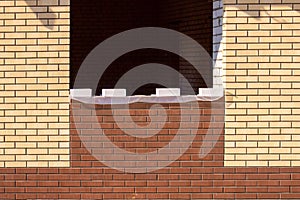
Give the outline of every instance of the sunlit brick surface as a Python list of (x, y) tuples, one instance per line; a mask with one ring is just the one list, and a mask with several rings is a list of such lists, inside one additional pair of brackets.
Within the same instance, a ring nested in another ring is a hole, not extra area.
[(227, 102), (232, 104), (226, 110), (225, 147), (225, 166), (299, 166), (300, 151), (299, 124), (299, 97), (300, 93), (299, 74), (299, 38), (298, 23), (300, 19), (300, 2), (293, 0), (255, 0), (247, 1), (225, 0), (224, 5), (224, 56), (223, 63), (226, 76)]
[(0, 167), (69, 167), (69, 90), (69, 1), (63, 0), (45, 1), (25, 0), (8, 0), (0, 2)]

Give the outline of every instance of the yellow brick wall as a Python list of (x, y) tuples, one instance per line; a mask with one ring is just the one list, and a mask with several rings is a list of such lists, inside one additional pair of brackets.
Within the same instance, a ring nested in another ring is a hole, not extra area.
[(223, 59), (225, 75), (224, 79), (228, 96), (226, 97), (229, 104), (233, 103), (226, 110), (225, 153), (225, 166), (300, 166), (300, 66), (300, 0), (224, 0), (224, 61)]
[(0, 5), (0, 167), (69, 167), (69, 161), (69, 70), (69, 0), (49, 0), (43, 1), (37, 0), (1, 0)]

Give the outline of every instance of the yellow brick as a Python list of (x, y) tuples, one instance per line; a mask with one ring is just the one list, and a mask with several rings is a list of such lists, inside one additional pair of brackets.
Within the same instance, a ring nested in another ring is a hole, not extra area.
[(59, 142), (59, 147), (62, 148), (69, 148), (70, 146), (70, 142)]
[(281, 160), (300, 160), (300, 154), (292, 154), (286, 155), (284, 154), (280, 156)]
[(268, 135), (247, 135), (247, 141), (264, 141), (268, 140)]
[(267, 154), (268, 152), (268, 148), (248, 148), (247, 151), (247, 153), (252, 154)]
[(49, 136), (49, 141), (69, 141), (70, 140), (68, 136)]
[(276, 141), (272, 141), (271, 143), (271, 141), (267, 142), (260, 141), (259, 143), (258, 141), (258, 147), (279, 147), (280, 146), (280, 142)]
[(69, 122), (70, 120), (69, 116), (65, 116), (67, 117), (59, 117), (59, 122)]
[(30, 155), (43, 155), (48, 154), (48, 150), (46, 149), (39, 149), (41, 148), (37, 149), (33, 148), (35, 149), (27, 149), (27, 154)]
[(224, 166), (231, 167), (229, 166), (234, 166), (235, 167), (239, 166), (243, 167), (246, 166), (246, 162), (244, 161), (224, 161)]
[(273, 141), (271, 140), (285, 141), (291, 140), (291, 135), (270, 135), (270, 140)]
[(58, 96), (58, 91), (38, 91), (38, 96), (42, 97), (43, 96), (48, 96), (46, 97), (51, 96)]
[(24, 136), (5, 136), (5, 141), (8, 142), (22, 141), (26, 141), (26, 137)]
[[(47, 51), (48, 50), (48, 46), (46, 45), (38, 45), (34, 46), (27, 46), (27, 50), (30, 51)], [(35, 38), (34, 36), (33, 38)]]
[(15, 167), (13, 168), (18, 167), (26, 167), (26, 162), (5, 162), (5, 167), (12, 168), (10, 167)]
[(13, 90), (25, 90), (25, 84), (17, 84), (15, 85), (5, 85), (5, 89), (6, 91)]
[(59, 129), (59, 135), (70, 135), (70, 132), (69, 128), (67, 129)]
[(38, 39), (38, 44), (41, 45), (45, 45), (45, 44), (47, 45), (50, 44), (48, 45), (53, 44), (51, 45), (55, 44), (59, 44), (59, 43), (58, 39), (50, 39), (46, 38), (48, 39)]
[(38, 145), (34, 142), (16, 142), (16, 148), (36, 148), (37, 146)]
[(280, 128), (288, 127), (292, 127), (292, 126), (291, 122), (270, 122), (270, 127), (275, 127), (273, 128), (278, 127), (282, 127)]
[(35, 71), (31, 72), (27, 72), (27, 77), (47, 77), (47, 72), (41, 71)]
[(39, 142), (38, 145), (39, 148), (58, 148), (58, 142)]
[(288, 115), (292, 114), (291, 113), (291, 109), (271, 109), (270, 112), (271, 115), (278, 115), (284, 113)]
[(270, 57), (268, 56), (261, 56), (257, 57), (248, 57), (248, 62), (253, 63), (268, 62), (270, 61)]
[(44, 161), (57, 160), (58, 160), (58, 155), (38, 155), (38, 160)]
[(64, 161), (69, 161), (70, 160), (70, 156), (68, 155), (59, 155), (59, 160)]
[(225, 125), (226, 128), (242, 128), (246, 127), (246, 122), (226, 122)]
[(26, 113), (27, 111), (27, 116), (43, 116), (47, 115), (47, 110), (27, 110)]
[(25, 84), (36, 83), (37, 81), (37, 79), (35, 78), (16, 78), (16, 83), (20, 84), (25, 83)]
[(14, 117), (9, 117), (5, 116), (7, 117), (0, 117), (1, 122), (7, 123), (8, 122), (14, 122)]
[(47, 123), (27, 123), (27, 128), (32, 129), (44, 129), (48, 128), (47, 125)]
[(225, 150), (225, 154), (246, 154), (246, 148), (226, 148)]
[(47, 64), (49, 65), (37, 65), (37, 70), (40, 71), (49, 71), (52, 70), (50, 71), (54, 70), (52, 71), (58, 70), (58, 65), (51, 65)]
[(248, 48), (246, 49), (269, 49), (269, 44), (248, 44)]
[(276, 161), (280, 160), (279, 157), (278, 153), (277, 155), (275, 154), (270, 155), (272, 154), (260, 154), (262, 155), (258, 155), (258, 160), (264, 160), (271, 161), (278, 160)]
[(281, 161), (269, 161), (269, 166), (272, 167), (276, 166), (277, 167), (283, 167), (283, 166), (287, 167), (291, 166), (291, 162), (289, 161), (285, 161), (279, 160)]
[(265, 166), (268, 166), (268, 161), (246, 161), (246, 166), (250, 167), (254, 166), (253, 167)]
[(43, 58), (45, 59), (39, 58), (29, 58), (31, 59), (27, 59), (27, 63), (30, 64), (47, 64), (47, 59)]
[(225, 135), (225, 140), (228, 141), (245, 141), (246, 140), (246, 136), (244, 135)]
[(5, 154), (8, 155), (12, 155), (25, 154), (25, 149), (5, 149)]
[(41, 83), (39, 84), (44, 83), (48, 83), (46, 84), (54, 83), (58, 83), (58, 78), (38, 78), (38, 83)]
[(31, 117), (25, 116), (27, 117), (15, 117), (15, 120), (18, 124), (18, 122), (36, 122), (36, 120), (37, 122), (36, 117)]
[(58, 57), (58, 52), (39, 52), (38, 55), (39, 58), (47, 58), (54, 57)]
[(38, 130), (38, 135), (58, 135), (59, 134), (58, 130), (49, 130), (51, 129), (45, 130), (40, 130), (42, 129)]
[(291, 153), (291, 149), (289, 148), (269, 148), (269, 153), (272, 154), (276, 154), (274, 153), (279, 154), (284, 154)]
[(236, 116), (236, 121), (238, 122), (239, 121), (243, 121), (247, 122), (252, 121), (257, 121), (257, 116), (252, 116), (246, 115), (248, 116)]
[[(69, 49), (69, 45), (48, 45), (49, 52), (50, 51), (69, 51), (70, 47)], [(63, 64), (57, 61), (59, 60), (51, 60), (56, 62), (53, 63), (61, 64)], [(67, 60), (64, 60), (66, 64), (70, 62), (67, 62)]]
[(33, 142), (34, 141), (35, 142), (48, 141), (48, 137), (46, 136), (27, 136), (27, 141), (29, 142)]
[(68, 149), (49, 149), (49, 154), (53, 155), (54, 154), (59, 154), (60, 155), (64, 154), (69, 155), (70, 154), (70, 150)]
[(280, 116), (278, 115), (267, 115), (263, 116), (259, 116), (259, 121), (280, 121)]
[(57, 162), (49, 162), (49, 167), (70, 167), (70, 162), (68, 161), (61, 161)]
[(56, 76), (63, 77), (63, 76), (68, 77), (69, 75), (69, 71), (55, 71), (47, 73), (49, 74), (49, 77), (53, 77), (51, 76), (58, 77)]
[(40, 90), (38, 91), (43, 90), (47, 90), (47, 84), (27, 84), (26, 86), (26, 90)]
[[(270, 112), (269, 111), (268, 109), (248, 109), (247, 112), (248, 114), (253, 115), (266, 115)], [(261, 116), (258, 118), (262, 117), (264, 116)]]
[(0, 155), (0, 161), (14, 161), (15, 159), (15, 155)]
[[(274, 43), (278, 42), (276, 43), (282, 42), (282, 38), (281, 37), (277, 37), (273, 36), (274, 37), (262, 37), (260, 38), (260, 42), (265, 43)], [(277, 27), (277, 30), (281, 25), (279, 24), (263, 24), (259, 25), (262, 26), (267, 29), (270, 27)], [(284, 43), (288, 42), (287, 43), (290, 41), (286, 41)], [(274, 30), (276, 29), (272, 29), (270, 30)]]
[(260, 108), (270, 108), (268, 109), (275, 108), (280, 108), (282, 103), (276, 102), (259, 102), (258, 104)]
[(276, 135), (280, 134), (280, 128), (265, 128), (263, 129), (259, 129), (259, 134), (273, 134), (271, 135), (275, 134), (274, 135), (278, 134)]
[(37, 160), (37, 157), (34, 155), (16, 155), (16, 160), (19, 161), (33, 161)]
[(49, 126), (50, 129), (55, 129), (60, 128), (64, 129), (69, 128), (69, 123), (50, 123)]
[(257, 142), (252, 142), (254, 141), (250, 142), (241, 142), (237, 141), (236, 143), (236, 147), (257, 147)]
[(281, 43), (279, 44), (271, 44), (271, 49), (292, 49), (292, 44), (291, 43), (287, 43), (283, 44), (285, 43)]
[(292, 141), (288, 142), (290, 141), (282, 141), (281, 143), (281, 147), (299, 147), (300, 143), (300, 142)]
[(69, 110), (49, 110), (49, 115), (53, 115), (51, 116), (55, 115), (56, 116), (69, 115)]
[(47, 98), (41, 97), (27, 97), (26, 100), (26, 102), (31, 103), (46, 103), (47, 102)]
[(256, 160), (257, 158), (257, 156), (255, 155), (236, 155), (236, 160)]
[(48, 167), (48, 162), (44, 162), (40, 161), (36, 162), (29, 161), (28, 163), (27, 161), (27, 167), (35, 167), (39, 168)]
[(291, 165), (292, 167), (299, 166), (300, 166), (300, 161), (291, 161)]
[(44, 116), (46, 117), (38, 117), (37, 120), (39, 122), (50, 122), (48, 123), (53, 122), (58, 122), (58, 117), (50, 117)]
[[(15, 42), (16, 40), (16, 45), (37, 45), (37, 41), (34, 39), (16, 39)], [(36, 58), (36, 53), (35, 56)], [(20, 31), (22, 31), (21, 29)]]
[(34, 52), (17, 52), (16, 55), (17, 58), (26, 58), (31, 57), (32, 58), (36, 57), (36, 53)]

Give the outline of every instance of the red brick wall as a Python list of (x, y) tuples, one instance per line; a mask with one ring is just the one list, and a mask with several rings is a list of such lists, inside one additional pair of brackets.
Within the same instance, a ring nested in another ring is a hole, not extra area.
[[(191, 146), (186, 153), (182, 155), (178, 161), (173, 163), (171, 166), (178, 167), (194, 165), (211, 167), (218, 166), (223, 166), (223, 135), (221, 135), (212, 152), (203, 160), (199, 158), (199, 152), (205, 135), (217, 130), (223, 131), (223, 122), (224, 110), (220, 109), (211, 110), (211, 103), (207, 102), (176, 104), (161, 104), (162, 107), (150, 108), (155, 104), (145, 103), (135, 103), (129, 105), (129, 112), (127, 113), (126, 105), (119, 105), (112, 107), (109, 105), (91, 105), (79, 103), (73, 101), (71, 106), (74, 112), (71, 116), (71, 157), (72, 161), (71, 166), (76, 167), (81, 167), (104, 166), (88, 152), (79, 137), (90, 137), (84, 140), (97, 142), (97, 135), (98, 123), (108, 138), (117, 146), (131, 152), (144, 153), (154, 151), (163, 147), (168, 144), (178, 132), (181, 119), (182, 123), (181, 131), (192, 131), (196, 131), (196, 136)], [(128, 135), (123, 131), (137, 131), (140, 133), (148, 129), (158, 134), (151, 137), (143, 138), (133, 137)], [(91, 114), (95, 109), (97, 118), (93, 118)], [(166, 112), (166, 122), (163, 122), (163, 112)], [(145, 129), (136, 130), (137, 125), (145, 127)], [(118, 121), (118, 125), (114, 119), (114, 116)], [(220, 100), (219, 104), (225, 103)], [(152, 122), (150, 125), (151, 119), (150, 114), (152, 117)], [(131, 118), (134, 123), (130, 123)], [(209, 130), (208, 127), (215, 128)], [(162, 128), (159, 127), (163, 124)]]
[[(78, 130), (74, 130), (74, 119), (79, 120), (79, 118), (71, 118), (71, 168), (20, 168), (0, 169), (0, 199), (122, 199), (248, 199), (293, 199), (299, 199), (300, 193), (300, 168), (258, 168), (254, 167), (244, 168), (223, 167), (223, 135), (219, 140), (213, 151), (202, 160), (197, 157), (202, 138), (208, 129), (203, 122), (193, 145), (181, 158), (166, 168), (146, 174), (133, 174), (121, 172), (104, 166), (91, 155), (83, 146), (77, 132), (92, 126), (87, 113), (82, 113), (81, 121), (76, 121), (83, 125)], [(131, 111), (134, 119), (140, 123), (147, 118), (147, 109), (151, 104), (133, 104)], [(100, 124), (106, 125), (106, 130), (118, 130), (109, 128), (112, 123), (110, 107), (101, 105), (98, 110)], [(174, 104), (163, 105), (169, 114), (169, 120), (175, 120), (178, 113)], [(203, 101), (200, 105), (203, 116), (210, 117), (210, 103)], [(148, 143), (163, 146), (163, 142), (153, 139)], [(171, 126), (164, 128), (169, 131), (175, 129), (176, 122)], [(123, 140), (129, 138), (125, 137), (118, 137), (121, 146)], [(187, 113), (192, 110), (187, 106), (183, 112)], [(129, 150), (141, 148), (133, 145)], [(76, 109), (83, 105), (77, 104)], [(131, 144), (139, 144), (134, 142)]]
[(34, 168), (0, 169), (0, 199), (108, 199), (281, 199), (299, 199), (300, 193), (300, 168), (247, 168), (203, 167), (195, 166), (193, 167), (173, 167), (159, 173), (143, 174), (130, 174), (116, 173), (115, 171), (100, 167), (71, 167), (70, 169), (56, 168)]

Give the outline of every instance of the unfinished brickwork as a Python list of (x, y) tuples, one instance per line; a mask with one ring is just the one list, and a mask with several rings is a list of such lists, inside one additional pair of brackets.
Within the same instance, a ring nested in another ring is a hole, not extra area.
[(227, 102), (232, 104), (226, 109), (225, 148), (225, 166), (296, 166), (300, 166), (300, 132), (299, 128), (300, 110), (299, 97), (300, 93), (299, 74), (300, 50), (299, 42), (300, 2), (296, 0), (224, 0), (224, 57), (223, 61), (226, 72), (226, 82)]
[(47, 1), (25, 0), (6, 0), (0, 2), (0, 167), (69, 167), (69, 101), (68, 97), (69, 93), (69, 0), (51, 0)]

